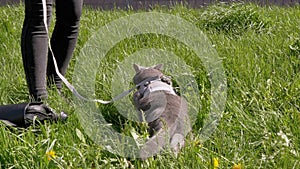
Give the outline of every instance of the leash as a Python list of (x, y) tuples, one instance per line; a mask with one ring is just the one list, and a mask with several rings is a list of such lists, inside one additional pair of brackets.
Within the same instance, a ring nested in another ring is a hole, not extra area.
[(57, 62), (54, 56), (54, 53), (51, 46), (49, 35), (49, 33), (47, 21), (47, 13), (46, 0), (42, 0), (43, 10), (43, 20), (45, 27), (48, 39), (48, 43), (49, 51), (51, 52), (55, 69), (55, 71), (59, 77), (62, 81), (73, 94), (78, 98), (85, 101), (97, 102), (103, 104), (108, 104), (117, 101), (131, 93), (134, 90), (140, 86), (145, 84), (146, 83), (152, 81), (157, 80), (160, 78), (157, 76), (148, 78), (138, 84), (134, 87), (118, 95), (112, 99), (108, 101), (103, 100), (99, 99), (92, 99), (84, 97), (80, 94), (79, 93), (75, 88), (60, 72), (57, 65)]

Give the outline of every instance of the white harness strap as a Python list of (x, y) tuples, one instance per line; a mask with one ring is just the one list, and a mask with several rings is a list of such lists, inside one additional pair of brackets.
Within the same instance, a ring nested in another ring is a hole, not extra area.
[[(160, 77), (152, 77), (145, 80), (138, 84), (134, 87), (120, 94), (112, 99), (108, 101), (106, 101), (98, 99), (92, 99), (86, 98), (80, 95), (73, 85), (59, 72), (56, 60), (53, 53), (50, 42), (50, 38), (48, 37), (49, 42), (48, 43), (49, 49), (52, 55), (55, 71), (56, 72), (58, 76), (63, 82), (71, 91), (76, 97), (82, 100), (96, 102), (104, 104), (106, 104), (114, 102), (126, 96), (138, 87), (142, 85), (148, 81), (152, 81), (159, 78)], [(42, 0), (43, 6), (43, 16), (45, 28), (48, 36), (49, 36), (49, 33), (47, 21), (47, 9), (46, 0)]]
[[(88, 99), (80, 95), (72, 84), (68, 82), (68, 81), (60, 72), (57, 65), (57, 61), (56, 60), (51, 46), (50, 39), (49, 37), (48, 38), (48, 43), (49, 51), (51, 52), (53, 59), (55, 70), (55, 71), (59, 77), (63, 82), (72, 92), (75, 96), (83, 100), (90, 101), (94, 101), (99, 102), (103, 104), (107, 104), (111, 102), (112, 101), (106, 101), (95, 99)], [(47, 34), (49, 36), (48, 24), (47, 23), (47, 13), (46, 0), (42, 0), (43, 8), (43, 19), (45, 27)]]
[[(106, 104), (114, 102), (124, 97), (134, 90), (135, 89), (144, 83), (145, 83), (146, 80), (150, 81), (154, 79), (159, 77), (154, 77), (147, 79), (134, 87), (126, 91), (115, 97), (111, 100), (110, 101), (106, 101), (98, 99), (92, 99), (86, 98), (79, 94), (77, 90), (75, 88), (59, 71), (55, 57), (53, 51), (51, 47), (50, 38), (48, 37), (49, 42), (48, 41), (49, 51), (51, 52), (53, 59), (55, 70), (57, 74), (59, 77), (72, 93), (78, 98), (82, 100), (88, 101), (97, 102), (104, 104)], [(47, 21), (47, 11), (46, 0), (42, 0), (43, 8), (43, 20), (47, 34), (49, 36), (48, 26)]]

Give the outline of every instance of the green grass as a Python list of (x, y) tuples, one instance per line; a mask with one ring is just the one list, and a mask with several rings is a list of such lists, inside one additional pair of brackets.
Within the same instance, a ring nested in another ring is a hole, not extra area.
[[(222, 5), (215, 5), (200, 9), (189, 9), (180, 5), (170, 9), (157, 7), (153, 10), (177, 15), (189, 21), (205, 32), (214, 46), (223, 62), (227, 77), (228, 89), (228, 96), (224, 113), (217, 130), (208, 141), (199, 144), (197, 139), (198, 133), (203, 124), (203, 119), (209, 110), (210, 85), (205, 70), (193, 52), (184, 45), (173, 39), (164, 36), (150, 35), (143, 35), (122, 41), (108, 53), (105, 66), (99, 69), (97, 88), (97, 96), (106, 99), (110, 99), (110, 83), (112, 72), (119, 62), (123, 60), (130, 54), (141, 49), (153, 47), (162, 48), (180, 55), (192, 69), (195, 76), (201, 92), (201, 102), (202, 108), (199, 112), (199, 118), (193, 128), (193, 137), (188, 137), (187, 144), (177, 158), (166, 153), (144, 161), (123, 158), (109, 153), (89, 139), (85, 134), (82, 138), (82, 129), (74, 112), (74, 104), (71, 99), (72, 95), (68, 90), (63, 89), (68, 101), (58, 96), (54, 89), (49, 89), (49, 96), (48, 104), (58, 110), (64, 110), (69, 113), (70, 117), (66, 123), (47, 124), (23, 130), (8, 128), (0, 124), (0, 168), (144, 168), (213, 168), (212, 159), (219, 158), (219, 168), (232, 168), (234, 163), (241, 163), (243, 168), (300, 168), (300, 162), (299, 148), (300, 142), (300, 75), (300, 7), (264, 7), (248, 4), (233, 4), (228, 6)], [(24, 13), (24, 5), (0, 7), (0, 56), (0, 101), (2, 105), (29, 101), (28, 94), (22, 65), (20, 44), (21, 30)], [(93, 10), (85, 8), (83, 14), (81, 24), (81, 30), (77, 47), (67, 75), (67, 79), (71, 79), (76, 59), (85, 43), (96, 30), (105, 24), (115, 19), (135, 13), (137, 11), (129, 11), (117, 10), (109, 11)], [(114, 106), (100, 106), (107, 120), (113, 123), (118, 129), (126, 134), (126, 127), (135, 126), (119, 116)], [(50, 150), (55, 150), (57, 157), (53, 160), (48, 160), (45, 154)]]

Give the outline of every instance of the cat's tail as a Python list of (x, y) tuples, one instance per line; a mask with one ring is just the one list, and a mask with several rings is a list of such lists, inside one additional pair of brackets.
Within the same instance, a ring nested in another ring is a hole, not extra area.
[(140, 151), (140, 157), (143, 161), (144, 160), (157, 154), (162, 150), (169, 144), (170, 144), (171, 137), (175, 131), (177, 126), (176, 123), (171, 126), (167, 128), (164, 127), (159, 130), (155, 135), (148, 140), (147, 141), (143, 146)]
[(170, 139), (170, 137), (168, 132), (162, 129), (158, 132), (158, 133), (149, 139), (143, 146), (140, 151), (140, 157), (143, 161), (144, 160), (150, 157), (155, 155), (160, 152), (169, 141)]
[(185, 142), (185, 137), (191, 130), (190, 122), (188, 117), (187, 117), (183, 119), (185, 120), (175, 122), (173, 125), (168, 127), (168, 128), (164, 127), (162, 128), (144, 144), (140, 151), (140, 157), (143, 161), (144, 160), (150, 157), (154, 156), (164, 149), (169, 148), (170, 148), (172, 152), (176, 155), (179, 153), (180, 149), (184, 146)]

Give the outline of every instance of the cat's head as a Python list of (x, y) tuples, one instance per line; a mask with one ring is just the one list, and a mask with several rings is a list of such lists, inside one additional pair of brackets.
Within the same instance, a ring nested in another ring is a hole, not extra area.
[(163, 75), (163, 73), (161, 72), (163, 65), (164, 64), (159, 64), (155, 66), (149, 67), (143, 67), (136, 64), (133, 64), (134, 69), (136, 73), (133, 79), (134, 83), (137, 84), (148, 78), (154, 77), (157, 76), (162, 77)]

